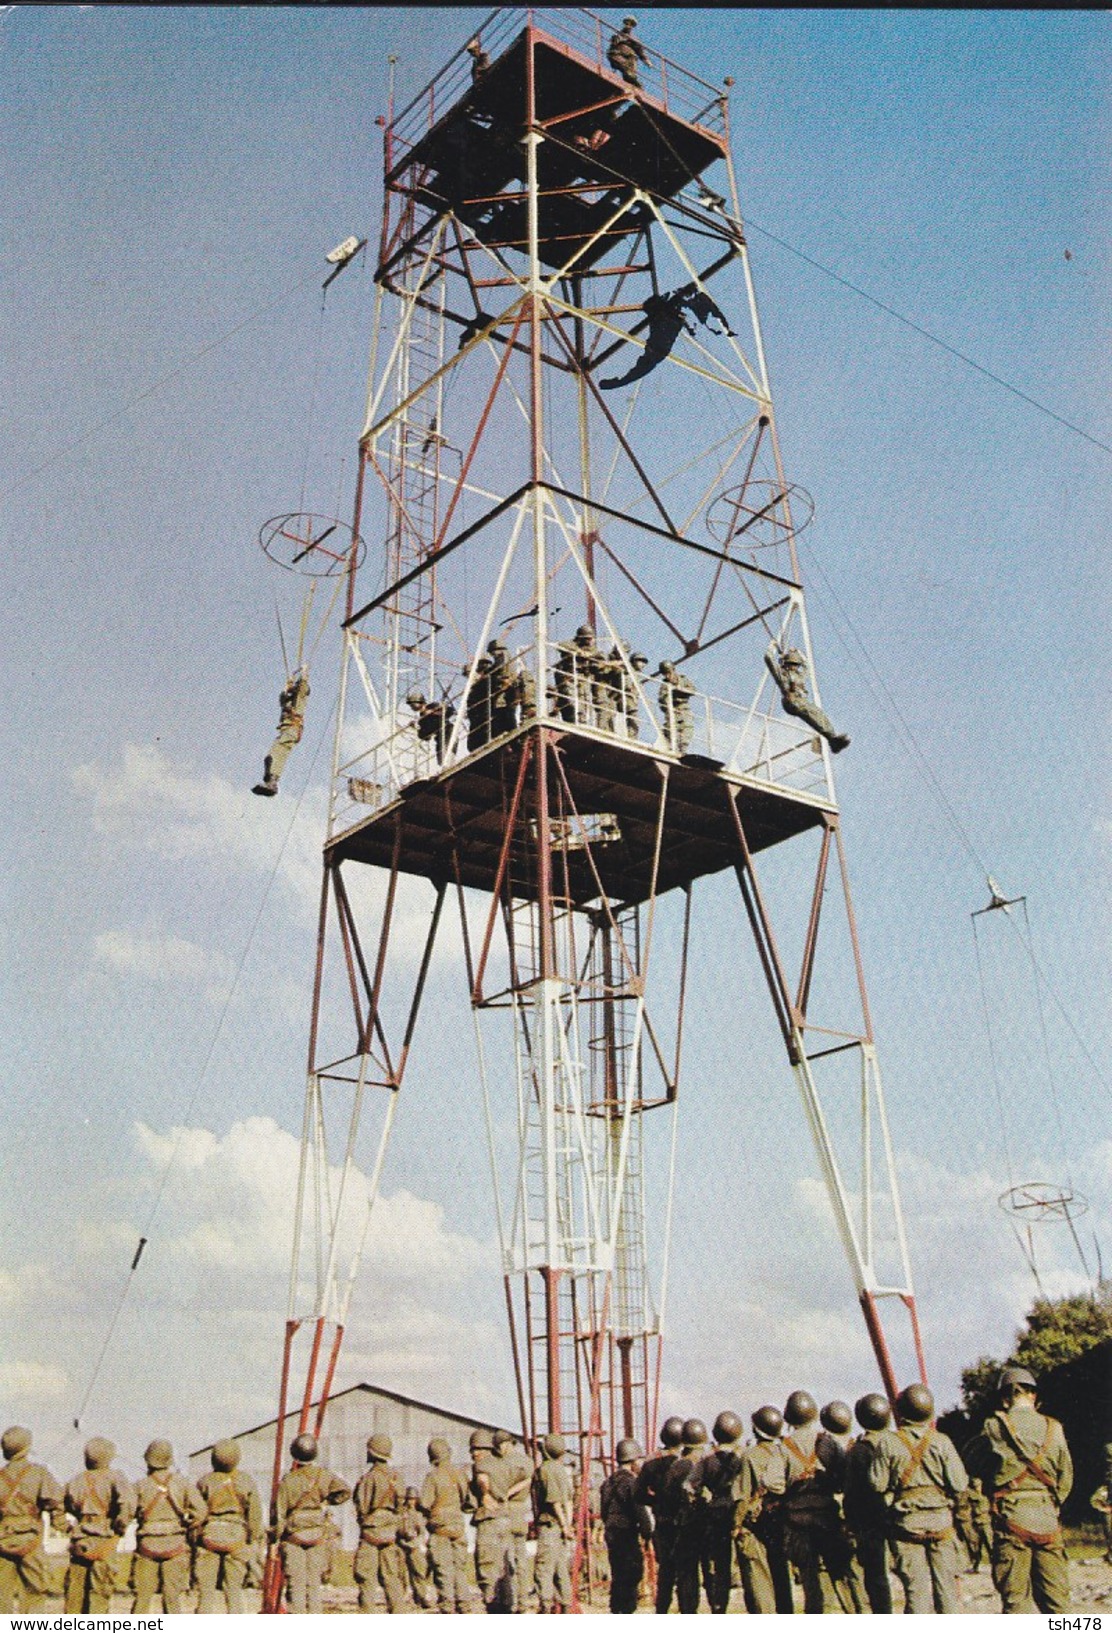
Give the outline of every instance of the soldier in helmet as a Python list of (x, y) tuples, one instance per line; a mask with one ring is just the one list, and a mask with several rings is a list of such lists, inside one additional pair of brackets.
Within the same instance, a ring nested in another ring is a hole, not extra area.
[(514, 730), (518, 722), (517, 713), (521, 692), (520, 669), (501, 639), (493, 639), (488, 645), (487, 651), (491, 665), (489, 676), (491, 703), (491, 722), (492, 736), (497, 737)]
[(196, 1537), (193, 1569), (194, 1581), (199, 1593), (198, 1614), (219, 1613), (219, 1593), (223, 1591), (228, 1614), (241, 1614), (244, 1610), (243, 1591), (251, 1559), (264, 1534), (261, 1502), (255, 1481), (238, 1469), (242, 1450), (234, 1439), (217, 1440), (211, 1451), (212, 1471), (201, 1476), (196, 1484), (208, 1510)]
[(679, 1456), (683, 1433), (683, 1420), (670, 1416), (660, 1428), (661, 1450), (642, 1464), (636, 1483), (636, 1499), (639, 1504), (648, 1508), (653, 1517), (652, 1545), (656, 1564), (656, 1589), (655, 1610), (657, 1614), (667, 1614), (670, 1608), (675, 1586), (674, 1554), (676, 1526), (667, 1493), (669, 1469)]
[[(594, 723), (593, 706), (597, 670), (603, 658), (595, 644), (594, 633), (587, 623), (578, 627), (572, 642), (561, 648), (561, 654), (569, 654), (572, 680), (573, 719), (579, 724), (589, 726)], [(560, 680), (558, 663), (557, 668), (557, 683), (559, 691)]]
[(307, 665), (301, 664), (288, 678), (279, 698), (280, 720), (275, 741), (265, 759), (263, 778), (251, 791), (258, 795), (273, 796), (277, 793), (279, 778), (293, 749), (303, 735), (305, 707), (310, 691)]
[(728, 1609), (733, 1574), (736, 1497), (735, 1486), (741, 1465), (743, 1426), (741, 1418), (730, 1410), (718, 1414), (712, 1429), (715, 1448), (699, 1462), (689, 1481), (700, 1520), (701, 1538), (701, 1563), (709, 1608), (712, 1613), (725, 1614)]
[(827, 740), (833, 753), (839, 753), (849, 745), (850, 738), (836, 730), (823, 710), (809, 696), (807, 685), (807, 664), (803, 653), (794, 647), (783, 652), (774, 641), (765, 652), (765, 663), (781, 693), (782, 705), (786, 713), (802, 719)]
[(894, 1569), (905, 1590), (905, 1614), (958, 1613), (956, 1582), (959, 1566), (953, 1519), (953, 1505), (967, 1487), (968, 1475), (951, 1441), (933, 1425), (934, 1401), (930, 1389), (921, 1382), (902, 1389), (895, 1404), (898, 1429), (880, 1432), (867, 1475), (872, 1489), (886, 1499)]
[(611, 733), (615, 730), (615, 720), (622, 701), (622, 684), (624, 676), (623, 647), (615, 643), (606, 657), (600, 651), (594, 667), (592, 682), (592, 695), (595, 723), (599, 730)]
[(173, 1469), (173, 1448), (168, 1439), (154, 1439), (144, 1452), (147, 1474), (136, 1484), (136, 1548), (132, 1578), (135, 1597), (134, 1611), (141, 1616), (150, 1610), (154, 1596), (160, 1593), (165, 1614), (179, 1614), (191, 1582), (191, 1539), (207, 1516), (207, 1506), (195, 1483)]
[(791, 1431), (782, 1440), (788, 1455), (787, 1485), (783, 1502), (784, 1547), (788, 1560), (797, 1570), (803, 1590), (805, 1614), (852, 1612), (854, 1607), (850, 1579), (853, 1558), (842, 1528), (835, 1495), (841, 1486), (843, 1457), (835, 1442), (820, 1427), (817, 1404), (807, 1391), (797, 1389), (788, 1398), (782, 1414)]
[(549, 1433), (542, 1442), (543, 1459), (534, 1474), (532, 1487), (534, 1508), (537, 1518), (537, 1546), (534, 1564), (534, 1578), (541, 1612), (570, 1611), (572, 1601), (569, 1547), (574, 1535), (574, 1491), (571, 1473), (565, 1463), (566, 1445), (562, 1434)]
[(420, 690), (412, 690), (407, 695), (406, 704), (416, 715), (415, 723), (418, 741), (434, 743), (437, 761), (442, 760), (450, 740), (455, 719), (455, 706), (447, 699), (429, 702)]
[(70, 1518), (69, 1562), (65, 1580), (65, 1609), (68, 1613), (107, 1612), (110, 1608), (113, 1586), (112, 1560), (121, 1539), (135, 1515), (135, 1493), (128, 1479), (110, 1467), (117, 1448), (103, 1437), (92, 1437), (84, 1448), (84, 1470), (68, 1483), (65, 1490), (65, 1509)]
[(368, 1468), (353, 1490), (353, 1501), (360, 1529), (360, 1541), (354, 1558), (353, 1573), (359, 1588), (359, 1609), (365, 1612), (374, 1610), (377, 1586), (381, 1585), (389, 1613), (396, 1613), (404, 1607), (405, 1595), (402, 1573), (402, 1560), (396, 1545), (400, 1514), (404, 1500), (404, 1483), (398, 1471), (389, 1465), (393, 1448), (390, 1436), (377, 1432), (370, 1436), (366, 1445)]
[(891, 1409), (885, 1395), (872, 1392), (861, 1397), (855, 1404), (855, 1415), (862, 1432), (852, 1443), (846, 1457), (843, 1505), (846, 1524), (853, 1542), (869, 1605), (874, 1614), (892, 1614), (892, 1602), (887, 1556), (887, 1510), (883, 1497), (870, 1485), (869, 1472), (878, 1442), (890, 1423)]
[(690, 747), (693, 734), (693, 719), (690, 699), (695, 695), (695, 685), (668, 660), (660, 664), (658, 671), (661, 681), (658, 691), (658, 702), (662, 715), (669, 745), (679, 755), (685, 754)]
[(429, 1561), (441, 1613), (467, 1613), (471, 1609), (468, 1579), (464, 1515), (473, 1505), (467, 1473), (452, 1464), (449, 1443), (441, 1437), (433, 1437), (427, 1447), (430, 1468), (422, 1488), (419, 1505), (427, 1520), (429, 1535)]
[(848, 1455), (852, 1444), (853, 1412), (847, 1403), (835, 1399), (824, 1406), (818, 1416), (823, 1433), (820, 1438), (830, 1441), (837, 1450), (840, 1470), (840, 1490), (836, 1500), (841, 1510), (842, 1528), (849, 1547), (849, 1559), (846, 1577), (847, 1586), (852, 1598), (854, 1612), (868, 1614), (870, 1607), (863, 1572), (853, 1548), (852, 1538), (845, 1520), (844, 1484), (847, 1468)]
[(330, 1554), (330, 1518), (328, 1510), (351, 1499), (351, 1488), (331, 1471), (317, 1463), (318, 1445), (315, 1435), (302, 1432), (289, 1445), (292, 1465), (279, 1482), (272, 1513), (272, 1532), (280, 1547), (289, 1611), (295, 1614), (321, 1614), (321, 1590)]
[(790, 1570), (784, 1553), (781, 1508), (787, 1482), (788, 1456), (781, 1440), (784, 1423), (783, 1415), (775, 1406), (763, 1405), (750, 1418), (755, 1441), (742, 1452), (736, 1484), (736, 1549), (746, 1609), (749, 1614), (791, 1614), (794, 1609)]
[(638, 72), (638, 64), (648, 65), (649, 58), (644, 46), (634, 35), (637, 24), (636, 17), (628, 16), (623, 19), (622, 28), (611, 37), (607, 49), (607, 59), (611, 67), (615, 69), (629, 85), (640, 89), (641, 83)]
[(0, 1611), (9, 1613), (18, 1608), (29, 1611), (40, 1609), (48, 1589), (46, 1558), (43, 1546), (42, 1517), (48, 1513), (63, 1523), (63, 1489), (44, 1466), (30, 1461), (28, 1454), (32, 1444), (32, 1432), (19, 1426), (11, 1426), (0, 1437), (5, 1464), (0, 1474)]
[(474, 752), (490, 742), (492, 731), (491, 706), (490, 659), (484, 655), (475, 665), (475, 673), (466, 693), (465, 706), (467, 721), (467, 743), (469, 752)]
[(1037, 1381), (1027, 1368), (1009, 1365), (1002, 1370), (998, 1384), (999, 1406), (964, 1452), (970, 1472), (982, 1478), (993, 1504), (994, 1528), (992, 1575), (1005, 1613), (1060, 1612), (1070, 1608), (1069, 1568), (1059, 1518), (1060, 1508), (1073, 1486), (1072, 1460), (1060, 1422), (1037, 1410)]
[(505, 1461), (495, 1458), (493, 1432), (480, 1428), (472, 1432), (469, 1444), (472, 1456), (471, 1491), (473, 1500), (472, 1523), (475, 1530), (475, 1571), (480, 1594), (487, 1612), (505, 1612), (512, 1608), (513, 1595), (512, 1584), (513, 1558), (506, 1494), (510, 1486)]
[(468, 42), (466, 50), (471, 57), (471, 76), (473, 84), (477, 83), (489, 70), (491, 62), (488, 52), (484, 51), (479, 40), (475, 38)]
[(629, 653), (628, 662), (637, 677), (637, 685), (623, 665), (621, 669), (619, 679), (619, 698), (625, 735), (635, 740), (639, 735), (639, 704), (638, 686), (647, 667), (648, 660), (644, 653), (636, 651)]
[(642, 1467), (643, 1451), (636, 1440), (624, 1437), (615, 1448), (616, 1469), (603, 1481), (599, 1498), (599, 1509), (610, 1566), (609, 1610), (613, 1614), (633, 1614), (637, 1610), (644, 1565), (642, 1542), (651, 1536), (653, 1527), (652, 1513), (637, 1497), (637, 1477)]
[(506, 1513), (508, 1517), (513, 1568), (512, 1573), (513, 1607), (516, 1612), (528, 1610), (532, 1593), (532, 1568), (526, 1544), (532, 1515), (531, 1486), (534, 1466), (532, 1461), (518, 1445), (510, 1431), (498, 1428), (493, 1435), (495, 1456), (504, 1467)]
[(675, 1517), (676, 1535), (674, 1550), (675, 1584), (678, 1609), (683, 1614), (696, 1614), (699, 1604), (701, 1575), (704, 1565), (705, 1524), (703, 1510), (694, 1502), (697, 1468), (709, 1449), (707, 1428), (701, 1419), (690, 1418), (683, 1423), (680, 1454), (668, 1472), (665, 1493), (665, 1499)]
[(397, 1542), (405, 1567), (405, 1573), (414, 1602), (418, 1609), (426, 1610), (435, 1608), (436, 1596), (430, 1581), (427, 1551), (427, 1525), (419, 1506), (419, 1493), (416, 1487), (410, 1486), (405, 1489), (402, 1509), (398, 1519)]

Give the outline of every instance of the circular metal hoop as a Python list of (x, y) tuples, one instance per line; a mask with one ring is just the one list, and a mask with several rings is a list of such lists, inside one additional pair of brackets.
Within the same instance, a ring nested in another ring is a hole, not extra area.
[(727, 547), (737, 540), (744, 549), (760, 550), (783, 544), (806, 528), (814, 517), (814, 501), (806, 490), (797, 485), (784, 485), (767, 478), (754, 478), (748, 482), (723, 491), (710, 504), (706, 517), (707, 529), (718, 542)]
[(1005, 1213), (1026, 1223), (1039, 1223), (1054, 1219), (1072, 1220), (1088, 1212), (1089, 1204), (1086, 1198), (1071, 1188), (1035, 1181), (1013, 1186), (1000, 1195), (997, 1203)]
[(356, 567), (362, 562), (366, 549), (365, 541), (355, 534), (351, 527), (335, 518), (312, 513), (294, 513), (270, 518), (259, 531), (259, 544), (270, 559), (288, 570), (313, 577), (335, 576), (344, 571), (353, 560)]

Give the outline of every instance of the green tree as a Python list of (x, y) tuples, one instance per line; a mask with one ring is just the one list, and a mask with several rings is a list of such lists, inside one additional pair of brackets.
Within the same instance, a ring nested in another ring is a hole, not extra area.
[[(1094, 1294), (1078, 1294), (1056, 1299), (1037, 1297), (1026, 1316), (1024, 1326), (1019, 1329), (1009, 1361), (1027, 1367), (1037, 1377), (1065, 1363), (1112, 1336), (1112, 1281), (1102, 1281)], [(996, 1404), (996, 1381), (1004, 1362), (984, 1355), (962, 1371), (962, 1411), (971, 1433), (977, 1432)]]

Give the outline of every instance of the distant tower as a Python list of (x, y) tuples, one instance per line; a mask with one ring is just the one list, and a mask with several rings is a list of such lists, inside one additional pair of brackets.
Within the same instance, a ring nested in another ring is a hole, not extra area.
[[(343, 1271), (374, 1196), (444, 907), (458, 915), (476, 1033), (523, 1427), (529, 1440), (559, 1428), (593, 1480), (626, 1433), (653, 1444), (684, 1023), (715, 1027), (733, 1045), (723, 1084), (752, 1095), (738, 1048), (752, 1022), (690, 1004), (687, 951), (701, 928), (695, 885), (721, 905), (730, 894), (754, 940), (886, 1390), (922, 1364), (911, 1278), (794, 541), (811, 508), (783, 473), (730, 152), (726, 95), (656, 54), (625, 71), (607, 55), (613, 27), (587, 12), (499, 10), (413, 100), (388, 116), (371, 387), (363, 432), (354, 531), (369, 538), (367, 567), (350, 577), (323, 886), (282, 1412), (327, 1395), (351, 1289)], [(429, 916), (423, 950), (394, 945), (401, 876), (428, 880)], [(353, 1176), (358, 1132), (371, 1119), (378, 1132), (369, 1197)], [(791, 849), (791, 885), (769, 888), (757, 873), (760, 852)], [(892, 1362), (882, 1300), (907, 1307), (901, 1370)], [(766, 655), (803, 685), (804, 712), (788, 712)], [(473, 1092), (459, 1039), (460, 1072), (441, 1086), (446, 1096)], [(300, 1330), (310, 1338), (307, 1376), (294, 1366)]]

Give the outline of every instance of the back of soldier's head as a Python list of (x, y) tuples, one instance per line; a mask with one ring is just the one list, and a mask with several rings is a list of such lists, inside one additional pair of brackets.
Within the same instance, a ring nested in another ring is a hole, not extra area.
[(110, 1441), (102, 1437), (93, 1437), (85, 1445), (83, 1454), (85, 1467), (90, 1470), (109, 1467), (117, 1449)]
[(566, 1443), (562, 1434), (553, 1432), (546, 1435), (543, 1440), (542, 1445), (545, 1456), (551, 1460), (558, 1460), (563, 1458), (566, 1452)]
[(637, 1441), (630, 1437), (619, 1440), (615, 1449), (615, 1460), (619, 1466), (627, 1466), (640, 1459), (643, 1455), (642, 1449)]
[(230, 1472), (240, 1463), (241, 1451), (239, 1444), (233, 1439), (227, 1438), (216, 1441), (211, 1452), (211, 1458), (213, 1469), (217, 1471)]
[(413, 1486), (408, 1486), (405, 1491), (404, 1498), (407, 1505), (415, 1505), (419, 1499), (419, 1494), (417, 1488)]
[(685, 1449), (694, 1449), (706, 1444), (708, 1437), (706, 1426), (702, 1420), (692, 1418), (684, 1421), (682, 1428), (682, 1444)]
[(998, 1379), (998, 1392), (1001, 1400), (1006, 1404), (1019, 1400), (1026, 1399), (1033, 1402), (1037, 1394), (1038, 1386), (1035, 1377), (1027, 1368), (1017, 1365), (1008, 1365), (1003, 1368)]
[(32, 1434), (30, 1430), (22, 1426), (14, 1425), (4, 1431), (0, 1439), (0, 1449), (7, 1460), (27, 1452), (32, 1444)]
[(785, 1422), (795, 1428), (802, 1427), (813, 1421), (818, 1416), (818, 1407), (813, 1397), (806, 1390), (795, 1390), (789, 1396), (782, 1411)]
[(784, 1425), (784, 1418), (779, 1409), (771, 1405), (764, 1405), (756, 1410), (751, 1417), (751, 1424), (754, 1432), (758, 1439), (768, 1441), (777, 1439), (781, 1435)]
[(853, 1414), (848, 1404), (836, 1399), (826, 1404), (820, 1412), (820, 1422), (825, 1430), (832, 1435), (841, 1435), (849, 1432), (853, 1424)]
[(659, 1437), (662, 1445), (667, 1448), (675, 1448), (681, 1446), (683, 1439), (683, 1421), (677, 1416), (670, 1416), (662, 1425), (659, 1432)]
[(369, 1462), (387, 1462), (392, 1454), (393, 1447), (391, 1437), (383, 1433), (375, 1433), (370, 1436), (366, 1444), (366, 1453)]
[(290, 1446), (290, 1454), (294, 1462), (304, 1464), (314, 1461), (318, 1454), (318, 1444), (315, 1436), (309, 1433), (302, 1433), (295, 1437)]
[(449, 1444), (446, 1440), (440, 1437), (435, 1437), (429, 1440), (427, 1448), (427, 1454), (430, 1461), (435, 1464), (450, 1462), (451, 1452)]
[(497, 1429), (492, 1436), (494, 1450), (498, 1453), (504, 1454), (512, 1448), (515, 1442), (515, 1438), (511, 1432), (505, 1429)]
[(171, 1467), (173, 1459), (173, 1449), (171, 1444), (167, 1439), (157, 1438), (150, 1442), (144, 1454), (145, 1461), (149, 1470), (163, 1469)]
[(891, 1416), (891, 1410), (887, 1397), (877, 1392), (870, 1392), (859, 1398), (855, 1406), (855, 1414), (859, 1425), (866, 1430), (878, 1430), (887, 1426)]
[(914, 1383), (905, 1387), (896, 1398), (896, 1414), (900, 1423), (912, 1424), (929, 1422), (934, 1412), (934, 1399), (931, 1391), (924, 1383)]
[(741, 1418), (734, 1412), (727, 1410), (718, 1414), (715, 1420), (712, 1431), (715, 1442), (720, 1445), (731, 1444), (740, 1438), (743, 1432), (743, 1424)]
[(478, 1428), (471, 1433), (469, 1440), (469, 1448), (472, 1453), (494, 1451), (494, 1440), (492, 1432), (486, 1429)]

